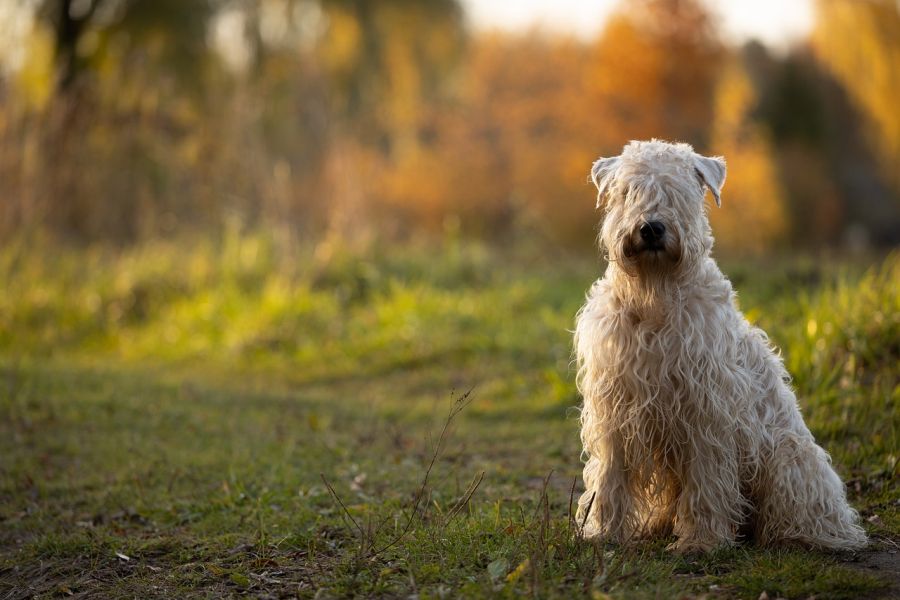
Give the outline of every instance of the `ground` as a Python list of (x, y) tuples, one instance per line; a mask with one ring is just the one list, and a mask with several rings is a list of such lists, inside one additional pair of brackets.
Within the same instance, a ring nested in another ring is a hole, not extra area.
[(804, 414), (818, 440), (828, 449), (873, 540), (872, 549), (847, 555), (742, 545), (706, 556), (677, 557), (665, 551), (667, 539), (630, 549), (579, 540), (570, 517), (572, 497), (581, 490), (577, 410), (570, 351), (572, 319), (600, 265), (599, 258), (496, 250), (460, 241), (366, 254), (341, 249), (284, 262), (261, 235), (201, 246), (167, 243), (118, 253), (80, 250), (37, 259), (23, 247), (0, 254), (1, 278), (9, 284), (0, 301), (0, 597), (432, 597), (753, 598), (887, 598), (900, 596), (900, 430), (900, 255), (828, 267), (805, 260), (725, 264), (749, 318), (768, 330), (794, 376)]

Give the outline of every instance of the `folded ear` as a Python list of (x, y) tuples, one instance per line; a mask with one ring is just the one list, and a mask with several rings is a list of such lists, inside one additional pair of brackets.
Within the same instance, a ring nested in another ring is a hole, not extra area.
[(603, 204), (603, 197), (605, 193), (610, 186), (615, 176), (615, 172), (620, 160), (620, 156), (607, 158), (600, 158), (594, 162), (591, 171), (590, 179), (594, 183), (598, 190), (596, 208), (600, 209)]
[(695, 153), (693, 157), (694, 161), (695, 170), (698, 176), (710, 191), (713, 195), (717, 206), (721, 208), (721, 201), (720, 194), (726, 178), (726, 164), (723, 157), (705, 157)]

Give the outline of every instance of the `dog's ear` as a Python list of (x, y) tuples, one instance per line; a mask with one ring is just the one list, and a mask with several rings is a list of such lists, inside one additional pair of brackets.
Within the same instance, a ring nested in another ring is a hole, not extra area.
[(695, 170), (702, 183), (706, 185), (714, 197), (717, 207), (721, 207), (721, 199), (720, 194), (726, 178), (726, 164), (723, 157), (705, 157), (695, 153), (694, 156), (694, 162)]
[(604, 205), (603, 198), (605, 193), (611, 184), (615, 176), (615, 172), (620, 160), (620, 156), (607, 158), (600, 158), (593, 163), (590, 176), (590, 179), (598, 189), (596, 208), (600, 208)]

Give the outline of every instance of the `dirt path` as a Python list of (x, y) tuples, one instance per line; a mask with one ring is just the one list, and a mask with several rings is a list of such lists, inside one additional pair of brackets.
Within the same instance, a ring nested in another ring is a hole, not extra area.
[(887, 599), (900, 599), (900, 540), (895, 540), (888, 538), (883, 538), (875, 543), (871, 548), (853, 555), (853, 557), (843, 562), (849, 567), (857, 569), (876, 576), (888, 582), (888, 586), (876, 597)]

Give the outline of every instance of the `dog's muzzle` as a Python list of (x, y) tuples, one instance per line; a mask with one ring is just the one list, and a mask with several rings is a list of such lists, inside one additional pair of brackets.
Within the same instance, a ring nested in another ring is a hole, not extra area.
[(659, 221), (644, 221), (626, 238), (623, 250), (626, 258), (636, 258), (637, 256), (645, 253), (656, 254), (667, 250), (666, 246), (668, 239), (665, 225)]
[(664, 224), (658, 221), (647, 221), (639, 229), (639, 234), (645, 250), (655, 251), (664, 249), (664, 238), (666, 229)]

